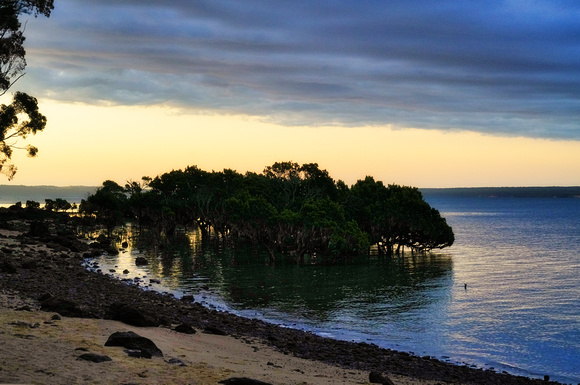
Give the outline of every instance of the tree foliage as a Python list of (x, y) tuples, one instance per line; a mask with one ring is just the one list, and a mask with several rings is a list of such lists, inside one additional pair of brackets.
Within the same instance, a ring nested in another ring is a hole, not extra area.
[[(4, 95), (18, 79), (22, 77), (26, 66), (24, 42), (24, 29), (20, 20), (21, 16), (25, 14), (36, 16), (41, 15), (49, 17), (53, 7), (53, 0), (3, 0), (0, 4), (0, 96)], [(24, 140), (28, 136), (44, 129), (46, 124), (46, 118), (39, 112), (37, 99), (22, 92), (15, 92), (10, 104), (0, 106), (0, 171), (12, 179), (16, 171), (16, 167), (10, 161), (14, 149), (25, 149), (30, 157), (36, 156), (38, 149), (32, 145), (20, 146), (16, 145), (20, 139)]]
[(127, 197), (124, 188), (113, 181), (108, 180), (103, 182), (102, 186), (93, 194), (89, 196), (86, 200), (82, 200), (79, 206), (79, 214), (86, 216), (95, 215), (106, 227), (108, 235), (111, 235), (115, 227), (123, 223), (127, 210)]
[(290, 162), (277, 162), (259, 174), (249, 172), (243, 175), (231, 170), (206, 172), (194, 166), (169, 172), (153, 178), (144, 178), (144, 183), (128, 182), (124, 188), (114, 182), (106, 181), (100, 189), (80, 205), (81, 213), (97, 216), (110, 229), (125, 219), (138, 221), (141, 227), (148, 227), (159, 235), (171, 236), (177, 227), (199, 227), (206, 240), (212, 233), (220, 239), (246, 243), (265, 250), (273, 262), (280, 258), (304, 264), (306, 257), (320, 263), (333, 263), (368, 253), (373, 244), (382, 252), (389, 254), (400, 252), (405, 246), (413, 251), (424, 251), (451, 246), (454, 241), (453, 231), (437, 210), (429, 206), (417, 188), (394, 185), (387, 186), (371, 177), (358, 181), (350, 188), (340, 181), (336, 182), (315, 163), (300, 165)]

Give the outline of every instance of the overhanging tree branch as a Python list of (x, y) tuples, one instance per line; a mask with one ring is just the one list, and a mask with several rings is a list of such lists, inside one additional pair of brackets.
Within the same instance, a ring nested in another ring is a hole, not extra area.
[[(0, 5), (0, 96), (5, 95), (12, 86), (23, 76), (26, 65), (24, 43), (24, 29), (19, 19), (21, 15), (26, 14), (34, 16), (42, 15), (49, 17), (53, 8), (53, 0), (1, 0)], [(35, 157), (39, 150), (32, 145), (20, 146), (15, 145), (19, 140), (44, 129), (46, 125), (46, 117), (39, 112), (37, 99), (22, 92), (15, 92), (11, 104), (0, 106), (0, 172), (5, 174), (10, 181), (16, 172), (16, 168), (10, 161), (14, 149), (22, 149), (28, 151), (28, 156)], [(12, 143), (6, 142), (14, 138)]]

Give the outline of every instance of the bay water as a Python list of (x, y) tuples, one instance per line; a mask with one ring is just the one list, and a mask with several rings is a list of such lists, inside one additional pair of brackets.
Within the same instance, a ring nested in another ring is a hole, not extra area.
[[(567, 383), (580, 383), (580, 199), (518, 198), (473, 198), (427, 197), (428, 202), (440, 211), (454, 230), (456, 241), (453, 247), (434, 253), (388, 257), (372, 256), (354, 264), (334, 266), (267, 265), (247, 251), (203, 246), (196, 232), (188, 233), (182, 243), (169, 246), (162, 250), (134, 244), (116, 256), (103, 256), (98, 262), (103, 272), (114, 270), (117, 277), (145, 283), (152, 278), (160, 279), (161, 283), (148, 284), (148, 288), (172, 293), (178, 296), (189, 294), (207, 306), (334, 338), (376, 344), (383, 347), (430, 356), (456, 363), (532, 377), (550, 375), (551, 379)], [(146, 266), (134, 266), (136, 256), (146, 256), (151, 263)]]

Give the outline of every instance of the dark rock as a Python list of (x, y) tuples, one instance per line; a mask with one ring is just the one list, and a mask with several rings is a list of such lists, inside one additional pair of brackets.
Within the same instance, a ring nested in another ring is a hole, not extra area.
[(26, 259), (21, 262), (21, 266), (23, 269), (34, 270), (38, 268), (38, 263), (36, 260), (32, 259)]
[(15, 264), (8, 260), (4, 260), (0, 261), (0, 272), (3, 272), (9, 274), (14, 274), (18, 272), (17, 266)]
[(233, 385), (270, 385), (272, 384), (261, 381), (244, 377), (233, 377), (219, 382), (220, 384)]
[(142, 358), (151, 359), (152, 357), (151, 353), (145, 350), (135, 349), (127, 349), (125, 351), (129, 357), (138, 358)]
[(124, 271), (123, 269), (123, 274), (129, 274), (129, 270), (125, 269)]
[(209, 334), (220, 335), (225, 336), (229, 334), (223, 330), (213, 326), (208, 326), (204, 328), (204, 333)]
[(43, 293), (38, 297), (38, 301), (41, 302), (45, 301), (53, 297), (50, 293)]
[(180, 324), (174, 328), (174, 331), (181, 333), (188, 334), (195, 334), (196, 332), (194, 328), (191, 325), (187, 324)]
[(148, 327), (152, 326), (155, 327), (159, 326), (159, 322), (155, 318), (150, 315), (142, 313), (140, 310), (130, 305), (121, 303), (114, 303), (110, 305), (109, 310), (105, 316), (105, 318), (120, 321), (133, 326), (144, 327)]
[(101, 255), (101, 251), (96, 249), (88, 252), (83, 253), (83, 258), (96, 258), (100, 256)]
[(87, 317), (88, 315), (86, 312), (79, 308), (78, 304), (74, 302), (68, 300), (50, 297), (41, 302), (40, 310), (48, 312), (55, 312), (63, 316), (72, 317)]
[(395, 385), (387, 376), (382, 373), (373, 371), (369, 373), (369, 382), (372, 383), (376, 383), (386, 385)]
[(115, 247), (111, 246), (104, 248), (104, 250), (108, 255), (112, 255), (112, 256), (120, 254), (119, 253), (119, 252)]
[(51, 318), (51, 320), (61, 320), (61, 316), (58, 314), (54, 314)]
[(185, 295), (183, 296), (182, 296), (181, 300), (185, 302), (194, 302), (194, 296), (192, 295)]
[(88, 244), (76, 240), (72, 242), (71, 242), (69, 246), (69, 248), (72, 252), (76, 252), (78, 253), (87, 251), (89, 248)]
[(171, 358), (166, 362), (172, 365), (185, 367), (186, 366), (187, 366), (184, 362), (176, 358)]
[(132, 331), (126, 332), (116, 332), (111, 335), (106, 342), (104, 346), (119, 346), (124, 347), (128, 349), (135, 350), (140, 350), (142, 354), (148, 354), (151, 356), (163, 356), (162, 351), (155, 345), (153, 341), (145, 337), (140, 336)]
[(171, 327), (172, 323), (171, 319), (165, 315), (161, 314), (157, 319), (160, 325), (164, 326)]
[(48, 224), (44, 222), (38, 221), (34, 221), (30, 223), (29, 235), (36, 237), (41, 237), (49, 234), (50, 233)]
[(85, 353), (83, 354), (76, 359), (79, 360), (83, 360), (98, 363), (109, 361), (113, 361), (112, 360), (109, 356), (96, 354), (94, 353)]
[(135, 260), (135, 265), (140, 266), (144, 265), (148, 265), (149, 262), (148, 261), (145, 257), (137, 257)]

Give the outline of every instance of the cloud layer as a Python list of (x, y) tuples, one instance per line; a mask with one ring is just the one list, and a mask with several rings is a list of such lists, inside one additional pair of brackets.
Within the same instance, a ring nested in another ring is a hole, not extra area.
[(447, 130), (462, 129), (494, 134), (580, 140), (580, 2), (549, 0), (460, 1), (452, 0), (359, 1), (221, 0), (148, 0), (57, 0), (51, 19), (32, 19), (27, 24), (28, 74), (21, 82), (37, 96), (61, 100), (130, 105), (164, 104), (196, 111), (255, 115), (286, 125), (386, 125)]

